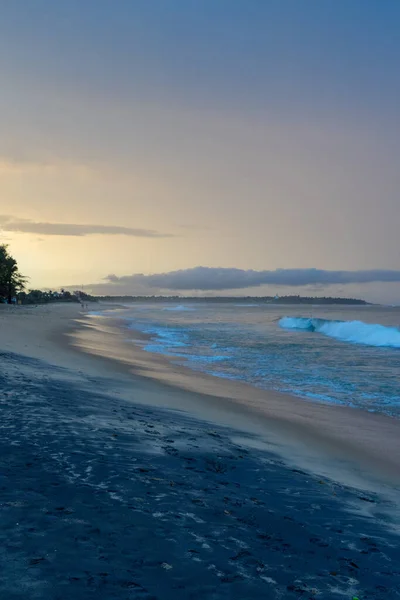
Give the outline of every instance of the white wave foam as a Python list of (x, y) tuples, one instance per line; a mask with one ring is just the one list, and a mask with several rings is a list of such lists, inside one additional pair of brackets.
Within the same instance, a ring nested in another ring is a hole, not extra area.
[(235, 307), (240, 307), (238, 308), (246, 307), (244, 308), (251, 307), (259, 307), (260, 305), (261, 304), (249, 303), (237, 303), (239, 304), (234, 304)]
[(342, 341), (379, 347), (385, 347), (400, 348), (400, 329), (377, 324), (371, 324), (360, 321), (338, 321), (299, 317), (284, 317), (279, 320), (279, 324), (282, 328), (302, 330), (321, 333), (325, 335)]
[(179, 306), (171, 307), (164, 307), (163, 310), (166, 311), (173, 311), (178, 312), (193, 311), (196, 309), (183, 305), (177, 305)]

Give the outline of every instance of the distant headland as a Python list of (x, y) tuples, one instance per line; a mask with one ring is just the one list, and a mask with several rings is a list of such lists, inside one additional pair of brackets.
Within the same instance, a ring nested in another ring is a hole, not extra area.
[(296, 295), (278, 296), (214, 296), (178, 296), (173, 296), (90, 296), (89, 299), (111, 302), (192, 302), (204, 302), (227, 303), (232, 302), (236, 303), (279, 304), (325, 304), (330, 305), (334, 304), (347, 305), (366, 305), (371, 304), (364, 300), (353, 298), (331, 297), (313, 297)]

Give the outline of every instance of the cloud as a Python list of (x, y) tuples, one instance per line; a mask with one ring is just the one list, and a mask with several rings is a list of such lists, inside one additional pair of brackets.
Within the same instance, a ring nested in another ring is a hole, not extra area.
[(130, 285), (134, 288), (138, 287), (143, 288), (167, 290), (191, 290), (214, 291), (241, 289), (265, 285), (300, 287), (305, 286), (318, 286), (358, 284), (365, 284), (375, 282), (400, 282), (400, 271), (379, 269), (371, 270), (347, 271), (331, 271), (312, 268), (306, 269), (282, 269), (258, 271), (229, 268), (194, 267), (194, 268), (150, 275), (138, 274), (118, 277), (114, 274), (107, 275), (105, 282), (114, 288)]
[(32, 233), (41, 235), (64, 236), (84, 236), (97, 234), (104, 235), (123, 235), (137, 237), (157, 238), (162, 237), (171, 237), (173, 234), (162, 233), (152, 230), (119, 226), (105, 225), (81, 224), (38, 222), (32, 220), (13, 217), (12, 216), (0, 215), (0, 229), (7, 232), (26, 233)]

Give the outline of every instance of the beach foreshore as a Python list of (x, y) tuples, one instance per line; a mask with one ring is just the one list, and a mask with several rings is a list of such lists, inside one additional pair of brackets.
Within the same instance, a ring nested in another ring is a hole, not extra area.
[[(204, 379), (200, 393), (184, 382), (185, 373), (177, 373), (182, 384), (177, 387), (172, 379), (151, 376), (163, 366), (151, 364), (151, 357), (138, 356), (136, 371), (130, 358), (114, 355), (122, 344), (112, 344), (116, 331), (101, 323), (94, 328), (78, 304), (31, 307), (0, 307), (1, 411), (0, 596), (11, 599), (30, 598), (179, 598), (394, 598), (400, 597), (398, 493), (396, 470), (399, 453), (383, 468), (390, 446), (395, 453), (398, 422), (387, 417), (360, 415), (361, 411), (314, 405), (295, 398), (284, 398), (284, 410), (261, 414), (256, 399), (243, 408), (226, 386), (220, 392)], [(349, 456), (328, 427), (327, 444), (315, 434), (319, 427), (341, 411), (348, 416), (346, 435), (353, 435), (354, 456)], [(356, 428), (369, 427), (371, 471), (369, 475), (362, 443), (358, 445)], [(272, 407), (283, 398), (270, 394)], [(311, 426), (313, 409), (318, 427)], [(108, 359), (101, 344), (105, 342), (108, 350)]]
[[(286, 394), (256, 389), (251, 386), (206, 375), (173, 364), (164, 357), (151, 354), (126, 341), (121, 326), (114, 327), (110, 315), (120, 314), (119, 305), (95, 304), (85, 311), (76, 303), (25, 307), (0, 307), (0, 348), (19, 354), (41, 359), (53, 365), (68, 369), (71, 377), (90, 376), (106, 376), (118, 382), (121, 398), (148, 405), (180, 410), (208, 422), (230, 427), (253, 435), (253, 444), (277, 452), (287, 461), (318, 474), (338, 479), (344, 484), (382, 488), (382, 484), (396, 487), (400, 486), (400, 420), (384, 415), (347, 407), (303, 400)], [(110, 316), (105, 319), (98, 315), (105, 312)]]

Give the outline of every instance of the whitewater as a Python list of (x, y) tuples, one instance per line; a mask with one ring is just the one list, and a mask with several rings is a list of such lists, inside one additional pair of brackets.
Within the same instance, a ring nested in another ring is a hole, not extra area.
[(144, 302), (127, 305), (119, 314), (119, 322), (128, 342), (140, 347), (143, 351), (162, 356), (175, 364), (216, 377), (243, 382), (254, 387), (279, 391), (317, 402), (334, 403), (400, 416), (400, 308), (371, 306), (285, 306), (261, 303), (231, 302), (215, 302), (209, 301), (162, 302)]
[(320, 333), (325, 335), (342, 341), (379, 347), (400, 348), (400, 329), (377, 324), (365, 323), (361, 321), (334, 321), (325, 319), (294, 317), (284, 317), (278, 322), (282, 328), (298, 330), (305, 330)]

